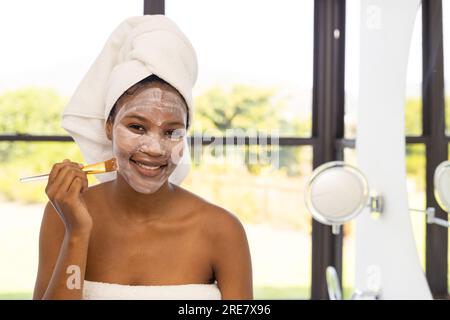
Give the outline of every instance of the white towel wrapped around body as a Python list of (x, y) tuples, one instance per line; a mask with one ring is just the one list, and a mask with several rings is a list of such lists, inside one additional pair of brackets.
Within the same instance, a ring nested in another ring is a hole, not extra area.
[(217, 282), (210, 284), (194, 284), (172, 285), (127, 285), (98, 282), (85, 280), (84, 282), (82, 299), (85, 300), (221, 300), (222, 296), (219, 288)]
[[(115, 29), (108, 39), (103, 49), (82, 80), (62, 113), (62, 126), (73, 138), (82, 152), (85, 162), (94, 163), (113, 158), (112, 142), (106, 137), (105, 124), (111, 110), (118, 98), (129, 88), (138, 82), (151, 75), (155, 75), (167, 82), (180, 92), (188, 105), (189, 124), (192, 124), (193, 106), (192, 90), (197, 78), (197, 58), (193, 46), (176, 24), (164, 15), (146, 15), (128, 18)], [(185, 138), (183, 157), (175, 170), (169, 178), (170, 182), (178, 184), (186, 177), (190, 166), (187, 138)], [(97, 175), (98, 179), (103, 182), (115, 179), (116, 172)]]

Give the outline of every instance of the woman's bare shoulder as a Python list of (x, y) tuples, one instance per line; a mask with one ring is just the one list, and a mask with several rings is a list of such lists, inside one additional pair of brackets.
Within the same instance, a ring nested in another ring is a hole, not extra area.
[(223, 208), (212, 203), (200, 196), (190, 191), (179, 186), (175, 186), (176, 190), (178, 194), (178, 198), (180, 203), (191, 211), (194, 211), (198, 213), (202, 213), (206, 216), (213, 218), (223, 215), (233, 215)]
[(229, 211), (219, 206), (215, 205), (196, 195), (191, 193), (186, 195), (196, 203), (196, 212), (200, 213), (202, 235), (206, 241), (208, 253), (214, 275), (220, 286), (222, 297), (230, 299), (252, 299), (252, 275), (250, 250), (247, 235), (243, 225), (237, 216)]
[(192, 214), (198, 215), (201, 219), (204, 231), (213, 239), (219, 240), (245, 232), (242, 224), (237, 216), (223, 207), (216, 205), (201, 197), (183, 188), (179, 187), (179, 192), (183, 194), (184, 202), (185, 204), (189, 203), (188, 207)]

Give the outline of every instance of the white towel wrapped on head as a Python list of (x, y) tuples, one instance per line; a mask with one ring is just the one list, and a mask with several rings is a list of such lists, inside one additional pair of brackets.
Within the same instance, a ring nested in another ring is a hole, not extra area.
[[(62, 113), (62, 126), (73, 138), (79, 147), (86, 163), (96, 163), (112, 158), (112, 142), (106, 137), (105, 124), (111, 110), (118, 98), (129, 88), (138, 82), (151, 75), (155, 75), (167, 82), (180, 92), (187, 104), (189, 118), (188, 123), (192, 124), (193, 106), (192, 90), (197, 78), (197, 58), (193, 46), (176, 24), (164, 15), (146, 15), (128, 18), (117, 27), (108, 39), (103, 49), (81, 82)], [(168, 179), (173, 183), (180, 184), (189, 171), (190, 161), (187, 139), (185, 137), (183, 157), (175, 170)], [(103, 182), (116, 178), (116, 172), (97, 175), (98, 179)]]

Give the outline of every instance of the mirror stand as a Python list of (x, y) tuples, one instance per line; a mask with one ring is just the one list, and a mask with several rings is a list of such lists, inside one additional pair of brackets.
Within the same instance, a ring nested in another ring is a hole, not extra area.
[(435, 215), (435, 208), (431, 207), (430, 207), (425, 210), (415, 209), (410, 209), (410, 211), (422, 213), (425, 213), (427, 217), (427, 224), (436, 224), (445, 227), (449, 228), (450, 226), (450, 222), (440, 218), (436, 218)]
[[(343, 300), (342, 287), (336, 269), (332, 266), (328, 266), (326, 269), (326, 279), (328, 294), (330, 300)], [(376, 300), (380, 299), (381, 294), (380, 290), (364, 290), (355, 289), (354, 293), (351, 296), (350, 300)]]
[[(369, 196), (368, 204), (365, 207), (370, 209), (370, 213), (374, 219), (379, 217), (383, 210), (383, 197), (375, 192)], [(340, 233), (340, 226), (344, 224), (341, 223), (334, 223), (336, 224), (331, 224), (332, 229), (332, 233), (335, 235), (339, 235)]]
[(369, 201), (370, 213), (374, 215), (374, 214), (379, 215), (383, 212), (383, 197), (377, 193), (372, 193), (369, 199)]

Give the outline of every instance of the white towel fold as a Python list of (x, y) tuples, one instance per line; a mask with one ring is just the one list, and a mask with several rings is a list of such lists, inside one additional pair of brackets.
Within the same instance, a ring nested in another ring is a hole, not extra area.
[[(192, 124), (193, 107), (192, 90), (197, 78), (197, 59), (195, 51), (192, 45), (176, 24), (164, 15), (145, 15), (130, 18), (121, 23), (109, 37), (103, 49), (77, 88), (63, 112), (62, 117), (62, 126), (73, 138), (79, 147), (86, 163), (94, 163), (106, 160), (113, 157), (111, 141), (107, 138), (104, 127), (110, 111), (117, 100), (127, 89), (141, 80), (153, 74), (166, 81), (179, 91), (186, 101), (189, 111), (189, 124)], [(189, 171), (190, 165), (190, 156), (186, 138), (184, 142), (185, 149), (183, 157), (175, 170), (169, 178), (170, 182), (178, 184), (185, 178)], [(116, 172), (96, 176), (102, 183), (116, 178)]]

